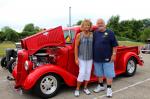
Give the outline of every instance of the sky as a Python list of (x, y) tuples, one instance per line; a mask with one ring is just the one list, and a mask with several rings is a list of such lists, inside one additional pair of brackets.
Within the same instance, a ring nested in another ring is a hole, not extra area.
[(78, 20), (89, 19), (95, 24), (97, 19), (99, 18), (103, 18), (105, 20), (106, 24), (107, 22), (111, 16), (119, 15), (120, 16), (120, 20), (124, 20), (137, 19), (137, 20), (141, 19), (150, 18), (150, 0), (0, 0), (0, 29), (5, 26), (8, 26), (14, 29), (19, 32), (22, 31), (22, 30), (25, 25), (25, 24), (32, 23), (42, 28), (51, 28), (62, 25), (60, 26), (66, 27), (69, 23), (69, 7), (71, 7), (71, 24), (75, 24)]

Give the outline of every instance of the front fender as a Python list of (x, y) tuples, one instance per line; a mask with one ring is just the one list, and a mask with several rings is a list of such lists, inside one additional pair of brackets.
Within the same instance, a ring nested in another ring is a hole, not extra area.
[(24, 89), (27, 90), (31, 89), (33, 87), (40, 77), (48, 73), (54, 73), (58, 75), (63, 78), (63, 79), (68, 86), (75, 86), (76, 84), (76, 77), (67, 71), (60, 67), (55, 65), (45, 65), (41, 66), (36, 68), (36, 69), (29, 73), (29, 74), (25, 80), (23, 86)]
[(122, 67), (126, 68), (123, 70), (126, 70), (127, 60), (128, 62), (129, 58), (134, 57), (136, 60), (138, 65), (139, 64), (141, 66), (143, 66), (143, 62), (141, 61), (139, 56), (133, 52), (128, 52), (124, 54), (123, 59), (123, 64), (124, 66)]

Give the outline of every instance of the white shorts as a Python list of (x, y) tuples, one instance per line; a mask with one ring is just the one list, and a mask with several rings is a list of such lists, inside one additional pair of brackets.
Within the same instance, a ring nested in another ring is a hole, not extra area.
[(78, 76), (77, 81), (82, 82), (85, 80), (85, 81), (89, 81), (90, 79), (92, 67), (92, 62), (94, 61), (90, 60), (83, 60), (79, 59), (79, 72)]

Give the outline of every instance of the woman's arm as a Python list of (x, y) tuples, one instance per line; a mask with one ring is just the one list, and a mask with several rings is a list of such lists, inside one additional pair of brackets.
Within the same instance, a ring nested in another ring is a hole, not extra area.
[(76, 38), (75, 41), (75, 53), (74, 51), (75, 55), (75, 61), (77, 65), (79, 64), (78, 57), (78, 48), (80, 40), (80, 33), (78, 33)]

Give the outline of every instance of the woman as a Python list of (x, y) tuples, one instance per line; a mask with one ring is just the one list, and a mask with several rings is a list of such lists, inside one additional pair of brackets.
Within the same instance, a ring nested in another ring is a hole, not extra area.
[(90, 79), (91, 72), (92, 66), (93, 50), (93, 34), (94, 33), (90, 32), (92, 24), (90, 20), (85, 19), (81, 24), (81, 32), (77, 34), (75, 42), (75, 61), (78, 66), (79, 64), (79, 72), (77, 80), (77, 86), (74, 94), (75, 96), (79, 96), (80, 92), (79, 94), (80, 87), (82, 82), (86, 82), (84, 84), (84, 90), (82, 90), (86, 93), (85, 94), (89, 95), (90, 93), (90, 92), (87, 87), (88, 83)]

